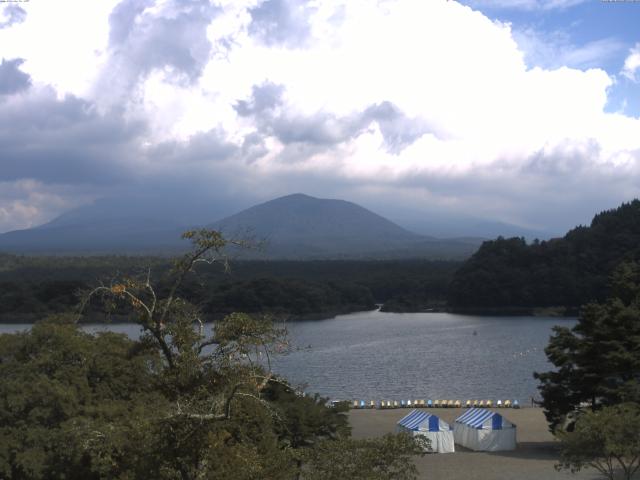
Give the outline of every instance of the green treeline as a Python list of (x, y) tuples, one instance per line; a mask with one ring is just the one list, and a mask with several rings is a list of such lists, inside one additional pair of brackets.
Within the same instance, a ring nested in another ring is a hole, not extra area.
[(612, 210), (603, 212), (595, 216), (590, 226), (580, 226), (570, 231), (562, 238), (528, 244), (521, 238), (500, 238), (485, 243), (456, 273), (449, 290), (449, 305), (455, 307), (544, 307), (555, 306), (576, 307), (594, 301), (602, 301), (608, 295), (608, 279), (615, 268), (622, 262), (637, 259), (640, 253), (640, 201), (635, 200)]
[[(286, 315), (296, 318), (321, 318), (337, 314), (373, 309), (376, 303), (384, 303), (387, 311), (416, 311), (442, 305), (447, 295), (447, 286), (460, 263), (454, 262), (415, 260), (391, 261), (235, 261), (227, 273), (221, 265), (201, 265), (198, 274), (182, 283), (180, 294), (199, 306), (205, 315), (218, 316), (237, 311)], [(32, 321), (45, 315), (64, 312), (77, 307), (79, 292), (110, 282), (116, 275), (144, 275), (150, 267), (153, 278), (158, 278), (158, 290), (164, 294), (168, 288), (167, 275), (170, 265), (167, 259), (144, 257), (27, 257), (0, 255), (0, 321)], [(95, 303), (91, 305), (92, 320), (97, 320), (105, 313), (102, 305)], [(115, 307), (114, 314), (124, 313)]]

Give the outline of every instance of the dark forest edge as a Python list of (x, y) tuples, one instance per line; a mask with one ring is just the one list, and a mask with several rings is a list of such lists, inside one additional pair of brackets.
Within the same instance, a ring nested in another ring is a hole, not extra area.
[(449, 288), (448, 305), (458, 310), (471, 309), (491, 309), (508, 307), (526, 309), (536, 309), (562, 306), (575, 311), (579, 306), (595, 301), (602, 301), (610, 294), (609, 279), (613, 272), (620, 264), (640, 259), (640, 200), (634, 200), (615, 209), (596, 214), (589, 226), (578, 226), (561, 238), (527, 244), (523, 238), (498, 239), (486, 242), (479, 249), (455, 274)]
[[(376, 309), (378, 304), (384, 304), (386, 311), (422, 311), (444, 308), (448, 285), (460, 263), (451, 261), (406, 260), (389, 261), (233, 261), (229, 273), (218, 265), (202, 265), (197, 275), (185, 281), (181, 288), (181, 294), (200, 307), (210, 321), (232, 312), (267, 313), (279, 318), (294, 320), (307, 320), (329, 318), (342, 314)], [(138, 274), (150, 268), (155, 278), (159, 278), (159, 289), (167, 288), (165, 279), (171, 265), (164, 258), (111, 256), (103, 257), (33, 257), (0, 255), (0, 322), (32, 322), (49, 314), (61, 313), (74, 308), (78, 302), (77, 292), (93, 287), (99, 282), (107, 283), (115, 276), (121, 274)], [(91, 321), (100, 322), (108, 319), (100, 304), (92, 304), (86, 316)], [(109, 321), (128, 321), (117, 308), (108, 317)]]

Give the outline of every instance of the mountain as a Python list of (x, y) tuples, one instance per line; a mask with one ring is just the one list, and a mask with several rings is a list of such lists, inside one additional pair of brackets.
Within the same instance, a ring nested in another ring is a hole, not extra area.
[(466, 215), (450, 213), (444, 214), (430, 212), (417, 218), (398, 219), (400, 224), (412, 231), (421, 234), (426, 234), (440, 238), (448, 238), (467, 237), (488, 239), (501, 237), (522, 237), (529, 241), (536, 239), (545, 240), (555, 237), (561, 236), (561, 232), (554, 232), (547, 230), (527, 228), (516, 225), (498, 221), (489, 221)]
[[(267, 240), (266, 248), (261, 252), (241, 253), (246, 258), (330, 259), (347, 258), (462, 258), (467, 257), (480, 245), (480, 240), (473, 238), (441, 239), (415, 234), (356, 204), (341, 200), (320, 199), (301, 194), (293, 194), (251, 207), (206, 226), (221, 230), (229, 236), (243, 236), (248, 232), (257, 238)], [(176, 212), (142, 205), (138, 202), (120, 200), (100, 203), (71, 211), (42, 226), (0, 234), (0, 251), (23, 253), (57, 254), (136, 253), (154, 254), (163, 253), (174, 254), (188, 245), (180, 239), (180, 233), (194, 225)]]
[(441, 240), (413, 233), (378, 215), (356, 204), (342, 200), (320, 199), (302, 194), (292, 194), (254, 206), (210, 225), (214, 229), (220, 230), (232, 237), (247, 234), (267, 241), (263, 256), (273, 258), (374, 258), (427, 257), (447, 258), (468, 256), (481, 243), (472, 239), (455, 239)]
[(547, 307), (554, 306), (577, 307), (593, 300), (602, 300), (607, 297), (610, 275), (623, 261), (640, 260), (640, 200), (636, 199), (617, 208), (595, 215), (590, 225), (576, 227), (561, 238), (528, 244), (521, 238), (500, 238), (484, 243), (480, 248), (456, 273), (450, 286), (449, 303), (455, 307)]
[(0, 251), (19, 253), (52, 254), (146, 253), (176, 252), (187, 244), (179, 239), (181, 232), (187, 229), (187, 221), (182, 219), (180, 215), (165, 208), (154, 208), (151, 199), (129, 198), (105, 199), (67, 212), (47, 223), (30, 229), (12, 231), (0, 235)]
[(172, 226), (158, 220), (139, 218), (114, 218), (93, 222), (58, 226), (54, 224), (46, 224), (35, 228), (8, 232), (0, 236), (0, 251), (16, 253), (47, 254), (136, 254), (140, 253), (159, 254), (175, 252), (184, 248), (187, 244), (180, 239), (180, 235), (186, 228)]

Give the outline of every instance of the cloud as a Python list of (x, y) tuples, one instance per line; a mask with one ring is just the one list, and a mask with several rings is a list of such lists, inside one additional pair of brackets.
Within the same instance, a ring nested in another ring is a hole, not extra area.
[(560, 10), (570, 8), (586, 2), (588, 0), (469, 0), (468, 2), (464, 2), (474, 7), (483, 8), (481, 7), (504, 9), (537, 10), (542, 10), (547, 11), (559, 9)]
[(104, 96), (114, 102), (128, 101), (136, 92), (139, 85), (154, 71), (161, 71), (166, 80), (179, 85), (194, 85), (208, 62), (212, 47), (207, 35), (208, 26), (220, 10), (207, 0), (124, 0), (117, 5), (109, 16), (109, 59), (102, 71), (102, 77), (99, 83), (105, 91)]
[(5, 5), (0, 13), (0, 29), (8, 28), (14, 25), (22, 23), (26, 20), (27, 14), (24, 9), (17, 5)]
[(34, 179), (44, 183), (91, 184), (111, 184), (122, 181), (128, 177), (135, 166), (131, 161), (138, 152), (137, 141), (144, 130), (144, 122), (126, 119), (117, 110), (102, 115), (94, 105), (85, 100), (69, 95), (59, 100), (52, 88), (43, 88), (30, 91), (28, 95), (11, 99), (0, 106), (0, 150), (2, 154), (2, 167), (0, 171), (0, 181), (14, 181), (22, 179)]
[(389, 101), (384, 101), (379, 104), (373, 105), (365, 110), (362, 119), (365, 124), (369, 124), (369, 120), (377, 122), (387, 149), (391, 153), (398, 154), (406, 147), (410, 145), (426, 133), (433, 133), (433, 128), (419, 118), (410, 118), (403, 113), (399, 108)]
[(261, 85), (253, 85), (251, 97), (249, 100), (238, 100), (234, 107), (236, 111), (240, 116), (245, 117), (262, 114), (266, 112), (271, 111), (282, 104), (282, 98), (285, 88), (283, 85), (278, 85), (271, 82), (266, 82)]
[[(239, 116), (252, 118), (263, 135), (276, 137), (283, 145), (296, 144), (307, 144), (317, 147), (331, 148), (356, 138), (374, 122), (379, 126), (387, 152), (397, 153), (432, 129), (425, 122), (418, 118), (410, 118), (391, 102), (387, 101), (368, 106), (363, 112), (354, 112), (343, 117), (324, 111), (317, 111), (311, 114), (296, 113), (293, 105), (286, 104), (285, 97), (286, 90), (284, 86), (268, 82), (264, 84), (253, 86), (251, 97), (247, 100), (238, 100), (234, 107)], [(314, 154), (320, 150), (314, 149)]]
[(7, 60), (3, 58), (0, 64), (0, 95), (9, 95), (28, 89), (31, 85), (31, 80), (29, 75), (19, 70), (19, 67), (24, 63), (24, 59), (17, 59)]
[(182, 169), (186, 169), (195, 168), (198, 163), (208, 164), (212, 162), (224, 161), (236, 155), (240, 150), (238, 146), (226, 140), (224, 132), (217, 129), (206, 132), (202, 132), (192, 136), (186, 141), (169, 141), (161, 143), (153, 147), (146, 152), (146, 157), (152, 162), (158, 165), (165, 165), (171, 168)]
[(636, 72), (640, 67), (640, 43), (637, 43), (630, 51), (625, 61), (621, 74), (627, 78), (632, 81), (637, 81), (636, 76)]
[(295, 143), (329, 147), (345, 141), (354, 135), (361, 128), (359, 120), (355, 118), (340, 118), (330, 113), (319, 111), (309, 115), (295, 112), (295, 106), (286, 103), (284, 96), (286, 90), (284, 86), (268, 82), (252, 87), (251, 97), (247, 100), (239, 100), (234, 107), (239, 116), (251, 118), (262, 135), (276, 137), (282, 144), (287, 145)]
[(527, 64), (531, 67), (537, 66), (548, 69), (560, 68), (564, 66), (573, 68), (584, 69), (601, 67), (617, 56), (625, 47), (624, 43), (615, 38), (604, 38), (587, 42), (581, 45), (575, 45), (570, 39), (568, 34), (563, 31), (544, 32), (529, 28), (514, 30), (513, 36), (524, 53)]
[(283, 46), (299, 48), (305, 45), (309, 39), (311, 32), (309, 17), (312, 10), (308, 0), (264, 0), (257, 6), (249, 10), (251, 21), (248, 27), (248, 32), (267, 45), (274, 46)]
[[(27, 61), (32, 86), (17, 95), (6, 95), (0, 104), (0, 183), (35, 182), (33, 189), (50, 189), (67, 199), (70, 186), (100, 194), (108, 191), (121, 196), (140, 191), (177, 201), (187, 195), (193, 204), (218, 205), (234, 210), (293, 191), (357, 201), (393, 217), (410, 211), (418, 219), (431, 212), (462, 213), (529, 226), (573, 224), (573, 211), (614, 206), (616, 201), (640, 194), (637, 179), (640, 119), (604, 111), (614, 79), (598, 66), (621, 47), (615, 40), (606, 38), (577, 46), (561, 35), (535, 32), (518, 32), (459, 2), (394, 0), (375, 2), (365, 0), (318, 2), (219, 0), (214, 7), (205, 1), (123, 0), (102, 20), (109, 25), (95, 58), (98, 74), (90, 89), (76, 88), (71, 80), (47, 87), (46, 61)], [(522, 0), (519, 8), (567, 8), (574, 2), (537, 2)], [(31, 28), (32, 13), (21, 28)], [(28, 206), (31, 197), (22, 195), (19, 200)], [(60, 73), (56, 61), (47, 67)]]

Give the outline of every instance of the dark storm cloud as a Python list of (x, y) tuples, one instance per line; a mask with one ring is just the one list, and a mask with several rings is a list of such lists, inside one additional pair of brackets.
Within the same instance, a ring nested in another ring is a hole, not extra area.
[(309, 19), (311, 8), (306, 1), (282, 0), (265, 0), (256, 7), (249, 10), (251, 17), (251, 22), (248, 29), (250, 34), (258, 38), (267, 45), (281, 45), (293, 48), (304, 46), (311, 33)]
[(20, 91), (28, 89), (31, 85), (31, 81), (30, 76), (19, 69), (20, 65), (25, 61), (22, 59), (17, 59), (7, 60), (3, 58), (0, 64), (0, 95), (8, 95), (16, 93)]
[(0, 29), (11, 27), (12, 25), (21, 23), (25, 21), (27, 16), (27, 12), (23, 9), (17, 5), (6, 5), (2, 10), (0, 18)]
[(155, 69), (170, 70), (170, 79), (180, 82), (192, 83), (199, 78), (209, 59), (211, 48), (206, 31), (208, 26), (220, 9), (205, 0), (173, 0), (163, 4), (157, 12), (149, 7), (158, 7), (156, 0), (125, 0), (116, 6), (110, 16), (110, 31), (109, 44), (112, 51), (112, 64), (110, 69), (112, 77), (128, 88)]
[(59, 101), (54, 91), (49, 89), (28, 95), (20, 101), (0, 107), (0, 150), (2, 154), (2, 168), (0, 172), (0, 182), (31, 178), (47, 183), (90, 184), (103, 184), (121, 181), (131, 175), (134, 167), (129, 160), (137, 153), (137, 139), (146, 127), (142, 122), (126, 121), (120, 112), (114, 111), (104, 114), (99, 113), (91, 103), (70, 95)]
[[(329, 148), (356, 137), (369, 128), (373, 122), (378, 124), (388, 152), (397, 154), (424, 134), (432, 131), (423, 121), (407, 117), (397, 106), (387, 101), (369, 106), (363, 112), (341, 117), (327, 112), (317, 112), (311, 115), (303, 115), (287, 112), (287, 106), (284, 100), (285, 89), (282, 85), (266, 82), (252, 88), (252, 93), (249, 99), (236, 102), (234, 109), (240, 116), (253, 118), (260, 134), (271, 136), (276, 136), (284, 145), (299, 144)], [(318, 149), (314, 147), (313, 151), (317, 153)]]

